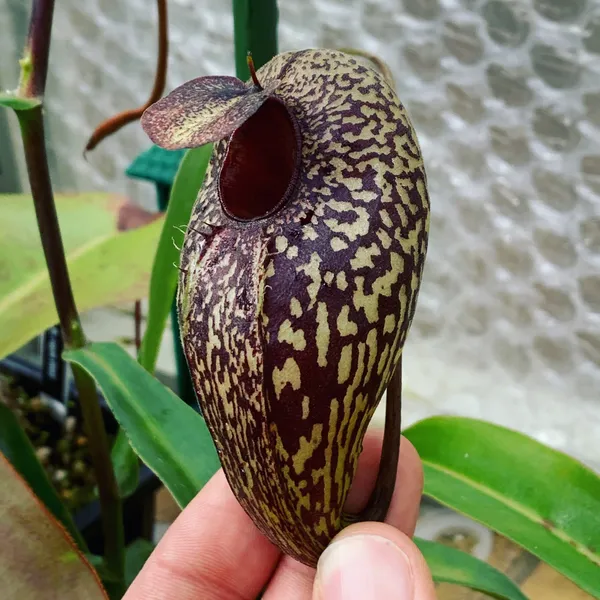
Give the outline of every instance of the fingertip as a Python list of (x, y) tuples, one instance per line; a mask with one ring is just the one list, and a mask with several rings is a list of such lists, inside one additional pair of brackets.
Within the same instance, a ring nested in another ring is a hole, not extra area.
[(385, 522), (399, 529), (407, 535), (412, 536), (415, 530), (419, 514), (424, 482), (424, 475), (422, 463), (416, 449), (408, 439), (401, 437), (400, 455), (395, 488)]
[(165, 534), (128, 591), (127, 596), (129, 600), (175, 597), (184, 600), (195, 598), (213, 599), (226, 597), (239, 599), (254, 598), (269, 579), (280, 557), (280, 551), (261, 534), (235, 498), (220, 469), (181, 513)]
[(435, 600), (435, 590), (429, 569), (422, 555), (410, 538), (390, 525), (370, 522), (356, 524), (348, 527), (336, 537), (322, 555), (318, 564), (313, 595), (314, 600), (346, 600), (378, 598), (382, 600), (397, 598), (404, 600)]
[(410, 440), (409, 440), (403, 436), (401, 437), (400, 454), (403, 464), (399, 464), (400, 469), (404, 469), (405, 474), (409, 475), (422, 492), (424, 481), (424, 474), (422, 462), (417, 450)]

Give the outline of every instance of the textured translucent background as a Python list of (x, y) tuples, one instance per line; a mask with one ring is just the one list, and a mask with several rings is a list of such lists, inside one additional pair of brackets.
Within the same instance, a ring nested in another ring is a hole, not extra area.
[[(600, 434), (600, 0), (281, 0), (281, 49), (356, 46), (378, 54), (392, 66), (399, 94), (413, 118), (425, 153), (433, 210), (430, 253), (418, 312), (405, 358), (407, 422), (434, 412), (465, 414), (489, 419), (518, 428), (600, 467), (597, 451)], [(151, 187), (125, 181), (121, 174), (136, 153), (149, 145), (138, 125), (131, 125), (91, 154), (87, 164), (80, 153), (92, 126), (116, 111), (141, 104), (151, 87), (155, 56), (155, 7), (150, 0), (58, 1), (48, 94), (49, 136), (55, 182), (62, 189), (104, 188), (127, 193), (151, 207), (155, 203)], [(170, 0), (171, 42), (169, 88), (200, 74), (232, 74), (232, 21), (229, 1)], [(28, 10), (21, 0), (0, 0), (0, 86), (16, 80), (13, 67), (7, 59), (20, 47)]]

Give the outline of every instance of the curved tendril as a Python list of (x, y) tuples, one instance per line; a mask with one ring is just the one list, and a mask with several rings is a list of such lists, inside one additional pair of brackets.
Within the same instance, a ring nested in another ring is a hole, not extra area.
[(85, 152), (91, 151), (104, 139), (120, 130), (124, 126), (141, 118), (145, 110), (161, 98), (165, 88), (168, 62), (168, 29), (167, 6), (166, 0), (157, 0), (158, 16), (158, 55), (153, 88), (147, 102), (141, 107), (124, 111), (102, 122), (91, 135), (85, 147)]

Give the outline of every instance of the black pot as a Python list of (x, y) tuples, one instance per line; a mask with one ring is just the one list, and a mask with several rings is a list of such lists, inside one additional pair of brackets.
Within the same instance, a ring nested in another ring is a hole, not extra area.
[[(154, 494), (161, 484), (159, 479), (143, 462), (140, 466), (138, 485), (134, 493), (123, 501), (123, 514), (125, 541), (127, 545), (140, 537), (152, 541), (155, 503)], [(28, 395), (33, 396), (43, 391), (48, 394), (45, 375), (45, 370), (22, 358), (11, 356), (0, 361), (0, 370), (14, 379), (16, 384), (24, 390)], [(73, 513), (75, 523), (93, 554), (101, 555), (103, 551), (103, 537), (99, 503), (96, 499)], [(118, 425), (103, 397), (99, 394), (98, 398), (102, 411), (107, 433), (112, 436), (118, 432)], [(75, 386), (71, 381), (67, 386), (67, 397), (72, 400), (75, 408), (78, 406)]]

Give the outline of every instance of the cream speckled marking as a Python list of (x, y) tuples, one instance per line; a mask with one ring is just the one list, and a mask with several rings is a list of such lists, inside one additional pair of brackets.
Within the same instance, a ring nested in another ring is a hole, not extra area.
[(357, 323), (349, 319), (350, 306), (346, 305), (341, 308), (341, 309), (338, 315), (336, 323), (338, 332), (342, 337), (349, 336), (355, 336), (358, 332), (358, 327)]
[(310, 258), (310, 261), (306, 264), (296, 267), (296, 271), (305, 273), (312, 281), (308, 284), (306, 288), (311, 300), (311, 302), (308, 308), (312, 308), (321, 285), (321, 277), (319, 265), (321, 264), (322, 260), (317, 253), (313, 253)]
[(279, 399), (282, 391), (286, 385), (290, 384), (293, 390), (298, 390), (301, 386), (301, 373), (297, 363), (292, 357), (288, 357), (281, 369), (275, 367), (273, 371), (273, 383), (276, 395)]
[(277, 251), (281, 252), (285, 251), (288, 246), (288, 241), (286, 237), (282, 236), (277, 236), (275, 243)]
[(401, 256), (396, 253), (391, 253), (390, 257), (392, 268), (383, 275), (375, 280), (372, 285), (372, 294), (365, 293), (365, 277), (360, 276), (355, 278), (356, 289), (353, 298), (354, 306), (357, 310), (363, 309), (369, 323), (375, 323), (379, 316), (379, 302), (380, 296), (390, 296), (392, 285), (397, 281), (399, 271), (403, 264), (403, 260)]
[(298, 318), (302, 316), (303, 311), (300, 303), (294, 296), (290, 301), (290, 313), (293, 317)]
[(299, 438), (300, 446), (298, 451), (292, 458), (294, 469), (297, 475), (301, 474), (304, 470), (306, 461), (311, 457), (318, 448), (322, 440), (323, 424), (319, 423), (313, 425), (310, 441), (303, 436)]
[(348, 284), (346, 280), (346, 275), (344, 271), (342, 271), (337, 274), (336, 279), (336, 284), (338, 288), (342, 291), (346, 290), (348, 286)]
[(396, 319), (394, 314), (389, 314), (385, 317), (384, 326), (384, 333), (392, 333), (394, 330), (396, 322)]
[(356, 271), (364, 267), (374, 268), (373, 257), (381, 255), (381, 248), (374, 242), (368, 247), (361, 246), (357, 248), (354, 258), (351, 259), (350, 264), (351, 268)]
[(300, 329), (295, 331), (290, 320), (285, 320), (279, 328), (278, 337), (278, 342), (286, 342), (292, 345), (293, 349), (297, 351), (303, 351), (306, 347), (306, 340), (304, 336), (304, 331)]
[(348, 244), (342, 239), (338, 237), (333, 237), (330, 241), (331, 248), (335, 251), (339, 251), (348, 249)]
[(310, 399), (308, 396), (304, 396), (302, 402), (302, 419), (304, 420), (308, 418), (310, 414)]
[(372, 328), (369, 332), (366, 339), (366, 344), (369, 352), (368, 355), (368, 360), (366, 373), (364, 381), (366, 383), (368, 382), (371, 376), (377, 357), (377, 349), (378, 351), (377, 338), (378, 332), (377, 328)]
[(342, 348), (338, 364), (338, 368), (337, 381), (340, 385), (345, 383), (349, 379), (352, 362), (352, 344), (348, 344)]
[(286, 255), (288, 259), (293, 259), (297, 258), (298, 254), (298, 247), (296, 246), (289, 246), (286, 252)]
[(327, 367), (327, 353), (329, 349), (330, 337), (330, 330), (328, 320), (328, 315), (327, 304), (323, 302), (319, 302), (317, 308), (316, 322), (317, 324), (316, 336), (317, 358), (317, 364), (321, 367)]

